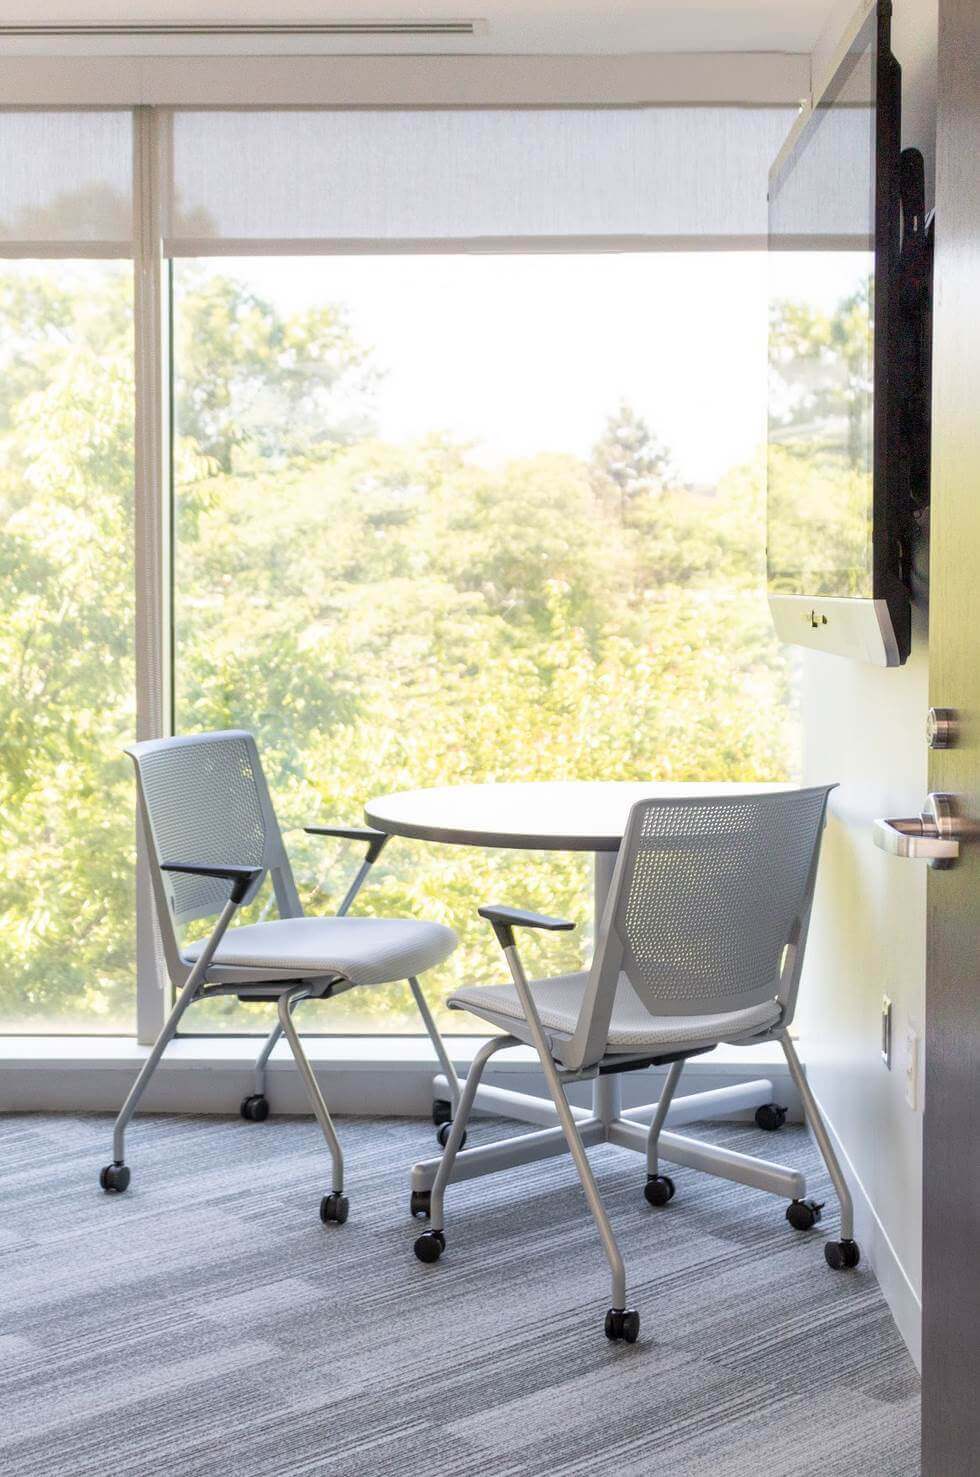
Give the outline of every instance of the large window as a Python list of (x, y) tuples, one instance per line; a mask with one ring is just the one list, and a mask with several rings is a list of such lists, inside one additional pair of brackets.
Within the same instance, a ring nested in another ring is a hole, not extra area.
[(121, 750), (134, 736), (133, 357), (131, 264), (123, 262), (0, 262), (0, 858), (0, 1029), (19, 1031), (132, 1032), (136, 1018), (132, 768)]
[[(764, 598), (761, 483), (765, 358), (764, 258), (760, 252), (372, 255), (175, 262), (175, 571), (176, 727), (182, 731), (237, 724), (256, 730), (309, 907), (328, 909), (339, 900), (355, 858), (297, 829), (314, 820), (358, 824), (365, 799), (394, 789), (467, 781), (573, 778), (778, 779), (794, 773), (797, 752), (787, 665), (771, 630)], [(577, 967), (589, 951), (590, 885), (588, 858), (433, 847), (393, 840), (360, 899), (360, 909), (437, 918), (457, 928), (463, 942), (433, 986), (499, 975), (496, 949), (475, 908), (494, 898), (576, 918), (584, 930), (546, 942), (547, 968)], [(322, 1008), (322, 1029), (418, 1030), (407, 988), (354, 992)], [(224, 998), (197, 1009), (196, 1025), (255, 1029), (261, 1013)]]
[[(134, 784), (124, 745), (166, 732), (170, 697), (177, 732), (239, 724), (256, 731), (307, 907), (330, 911), (359, 859), (356, 851), (302, 835), (304, 822), (359, 822), (365, 800), (384, 791), (455, 781), (585, 777), (771, 779), (795, 772), (793, 687), (764, 606), (762, 507), (765, 173), (789, 122), (779, 106), (695, 106), (366, 109), (0, 109), (0, 1030), (156, 1033), (166, 1009), (150, 929), (149, 891), (134, 875)], [(578, 933), (539, 943), (549, 971), (588, 958), (591, 884), (587, 857), (441, 849), (393, 840), (357, 905), (363, 910), (443, 919), (459, 931), (463, 945), (431, 982), (434, 996), (460, 980), (497, 977), (500, 962), (475, 908), (488, 899), (520, 901), (579, 920)], [(417, 1031), (417, 1019), (401, 989), (353, 992), (319, 1011), (323, 1030)], [(189, 1029), (263, 1030), (269, 1012), (224, 999), (196, 1009)]]

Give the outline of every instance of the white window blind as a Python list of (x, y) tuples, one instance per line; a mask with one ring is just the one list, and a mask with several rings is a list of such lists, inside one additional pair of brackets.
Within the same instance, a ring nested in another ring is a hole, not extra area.
[(664, 244), (765, 245), (767, 172), (796, 114), (786, 107), (662, 106), (642, 108), (178, 111), (173, 114), (163, 175), (170, 193), (163, 203), (165, 250), (175, 256), (342, 250), (369, 245), (399, 249), (475, 245), (644, 240)]
[(133, 128), (131, 111), (45, 110), (0, 110), (0, 256), (115, 257), (131, 255), (133, 232)]

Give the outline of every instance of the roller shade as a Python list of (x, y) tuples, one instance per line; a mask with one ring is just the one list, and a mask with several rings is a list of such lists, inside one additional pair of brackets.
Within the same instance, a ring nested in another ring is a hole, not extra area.
[(175, 111), (171, 117), (163, 178), (170, 183), (163, 204), (165, 250), (176, 256), (343, 250), (364, 245), (397, 250), (447, 246), (487, 249), (512, 243), (550, 246), (587, 241), (753, 246), (765, 245), (767, 173), (796, 114), (788, 107), (660, 106), (635, 108)]
[(133, 224), (133, 128), (131, 111), (45, 110), (0, 110), (0, 256), (120, 257), (132, 254)]

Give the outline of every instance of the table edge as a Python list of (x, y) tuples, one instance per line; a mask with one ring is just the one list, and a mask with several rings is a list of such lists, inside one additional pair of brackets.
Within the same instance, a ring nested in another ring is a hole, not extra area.
[(572, 837), (566, 836), (521, 835), (503, 831), (490, 833), (459, 828), (429, 826), (406, 822), (393, 822), (372, 812), (370, 804), (364, 806), (364, 817), (367, 824), (389, 835), (443, 844), (529, 851), (584, 852), (589, 853), (618, 851), (622, 843), (622, 833), (606, 836)]

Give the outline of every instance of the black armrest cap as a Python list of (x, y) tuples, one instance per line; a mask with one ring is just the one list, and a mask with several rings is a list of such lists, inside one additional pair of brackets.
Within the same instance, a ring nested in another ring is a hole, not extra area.
[(389, 833), (366, 827), (316, 826), (303, 827), (306, 833), (313, 835), (325, 835), (347, 840), (365, 842), (367, 846), (366, 860), (371, 864), (375, 861), (390, 837)]
[(575, 928), (574, 922), (528, 910), (504, 906), (489, 905), (478, 908), (479, 915), (492, 923), (501, 923), (513, 926), (523, 926), (554, 931), (567, 931)]
[(253, 882), (263, 874), (265, 868), (234, 865), (219, 865), (181, 862), (163, 862), (159, 865), (163, 871), (174, 872), (226, 879), (232, 883), (230, 899), (237, 904), (241, 902)]
[(531, 911), (504, 906), (488, 905), (478, 909), (479, 915), (489, 921), (493, 928), (498, 942), (503, 950), (514, 945), (513, 928), (519, 926), (544, 929), (551, 931), (568, 931), (574, 928), (575, 924), (569, 921)]

